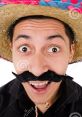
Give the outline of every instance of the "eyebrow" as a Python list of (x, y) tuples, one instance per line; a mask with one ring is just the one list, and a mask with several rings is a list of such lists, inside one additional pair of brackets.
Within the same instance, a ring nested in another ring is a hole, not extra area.
[[(47, 40), (51, 40), (55, 38), (62, 38), (60, 39), (64, 40), (63, 36), (62, 36), (58, 34), (54, 35), (52, 35), (47, 38)], [(22, 35), (18, 35), (16, 38), (16, 40), (19, 40), (21, 38), (27, 39), (31, 39), (31, 37), (27, 35), (21, 34)]]
[(31, 37), (27, 35), (23, 35), (25, 34), (21, 35), (18, 35), (16, 38), (16, 40), (19, 40), (21, 38), (27, 39), (31, 39)]
[(52, 35), (47, 38), (49, 40), (51, 40), (55, 38), (62, 38), (60, 39), (64, 40), (64, 37), (58, 34), (54, 35)]

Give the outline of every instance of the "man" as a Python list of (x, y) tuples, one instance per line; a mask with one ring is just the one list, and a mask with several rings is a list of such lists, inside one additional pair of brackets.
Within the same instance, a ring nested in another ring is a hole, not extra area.
[[(4, 86), (0, 88), (0, 117), (52, 117), (50, 116), (57, 117), (71, 117), (75, 116), (80, 117), (82, 116), (82, 90), (81, 86), (80, 86), (73, 81), (71, 77), (66, 75), (66, 71), (68, 64), (73, 62), (77, 60), (81, 60), (82, 55), (81, 48), (82, 41), (81, 39), (82, 33), (81, 35), (82, 25), (82, 16), (80, 13), (79, 15), (80, 17), (76, 21), (69, 16), (69, 11), (64, 11), (54, 7), (55, 8), (45, 6), (45, 7), (38, 5), (30, 5), (13, 5), (9, 4), (11, 5), (7, 5), (0, 8), (1, 14), (0, 18), (1, 17), (2, 19), (0, 20), (1, 26), (0, 41), (0, 52), (2, 57), (7, 59), (13, 62), (16, 72), (17, 73), (13, 73), (16, 77), (16, 79), (15, 79)], [(12, 52), (12, 59), (11, 56), (11, 50)], [(78, 26), (79, 22), (80, 24), (78, 29)], [(16, 8), (16, 11), (13, 10)]]

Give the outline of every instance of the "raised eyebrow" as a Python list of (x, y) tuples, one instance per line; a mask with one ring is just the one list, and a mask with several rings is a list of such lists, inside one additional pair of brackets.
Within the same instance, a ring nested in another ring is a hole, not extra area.
[(47, 38), (49, 40), (51, 40), (57, 38), (62, 38), (60, 39), (64, 40), (64, 37), (62, 35), (56, 34), (57, 35), (52, 35)]
[(28, 35), (18, 35), (15, 40), (19, 40), (21, 38), (27, 39), (31, 39), (32, 38)]

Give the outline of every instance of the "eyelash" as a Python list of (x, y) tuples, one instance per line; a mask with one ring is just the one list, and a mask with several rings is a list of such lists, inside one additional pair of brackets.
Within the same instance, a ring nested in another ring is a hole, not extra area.
[(60, 51), (60, 48), (56, 46), (53, 46), (48, 49), (50, 53), (55, 53)]
[[(23, 45), (18, 48), (20, 52), (25, 53), (32, 51), (31, 50), (31, 48), (27, 45)], [(23, 50), (23, 49), (27, 49), (28, 50)]]
[[(61, 49), (58, 45), (50, 45), (52, 46), (48, 46), (48, 47), (43, 49), (44, 52), (47, 52), (44, 54), (48, 54), (46, 53), (51, 54), (56, 54), (61, 51), (59, 50)], [(32, 48), (28, 45), (26, 44), (24, 44), (18, 47), (19, 52), (23, 53), (24, 54), (29, 54), (33, 52), (34, 51), (33, 48)], [(24, 49), (24, 47), (25, 47), (25, 48)], [(54, 50), (54, 48), (55, 48), (55, 49)], [(26, 50), (25, 51), (25, 49), (26, 49)]]

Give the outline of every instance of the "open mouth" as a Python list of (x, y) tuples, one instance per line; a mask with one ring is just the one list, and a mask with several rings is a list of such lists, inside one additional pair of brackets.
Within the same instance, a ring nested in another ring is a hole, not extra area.
[(48, 81), (29, 81), (29, 83), (34, 90), (41, 92), (41, 91), (45, 91), (50, 84), (52, 82)]

